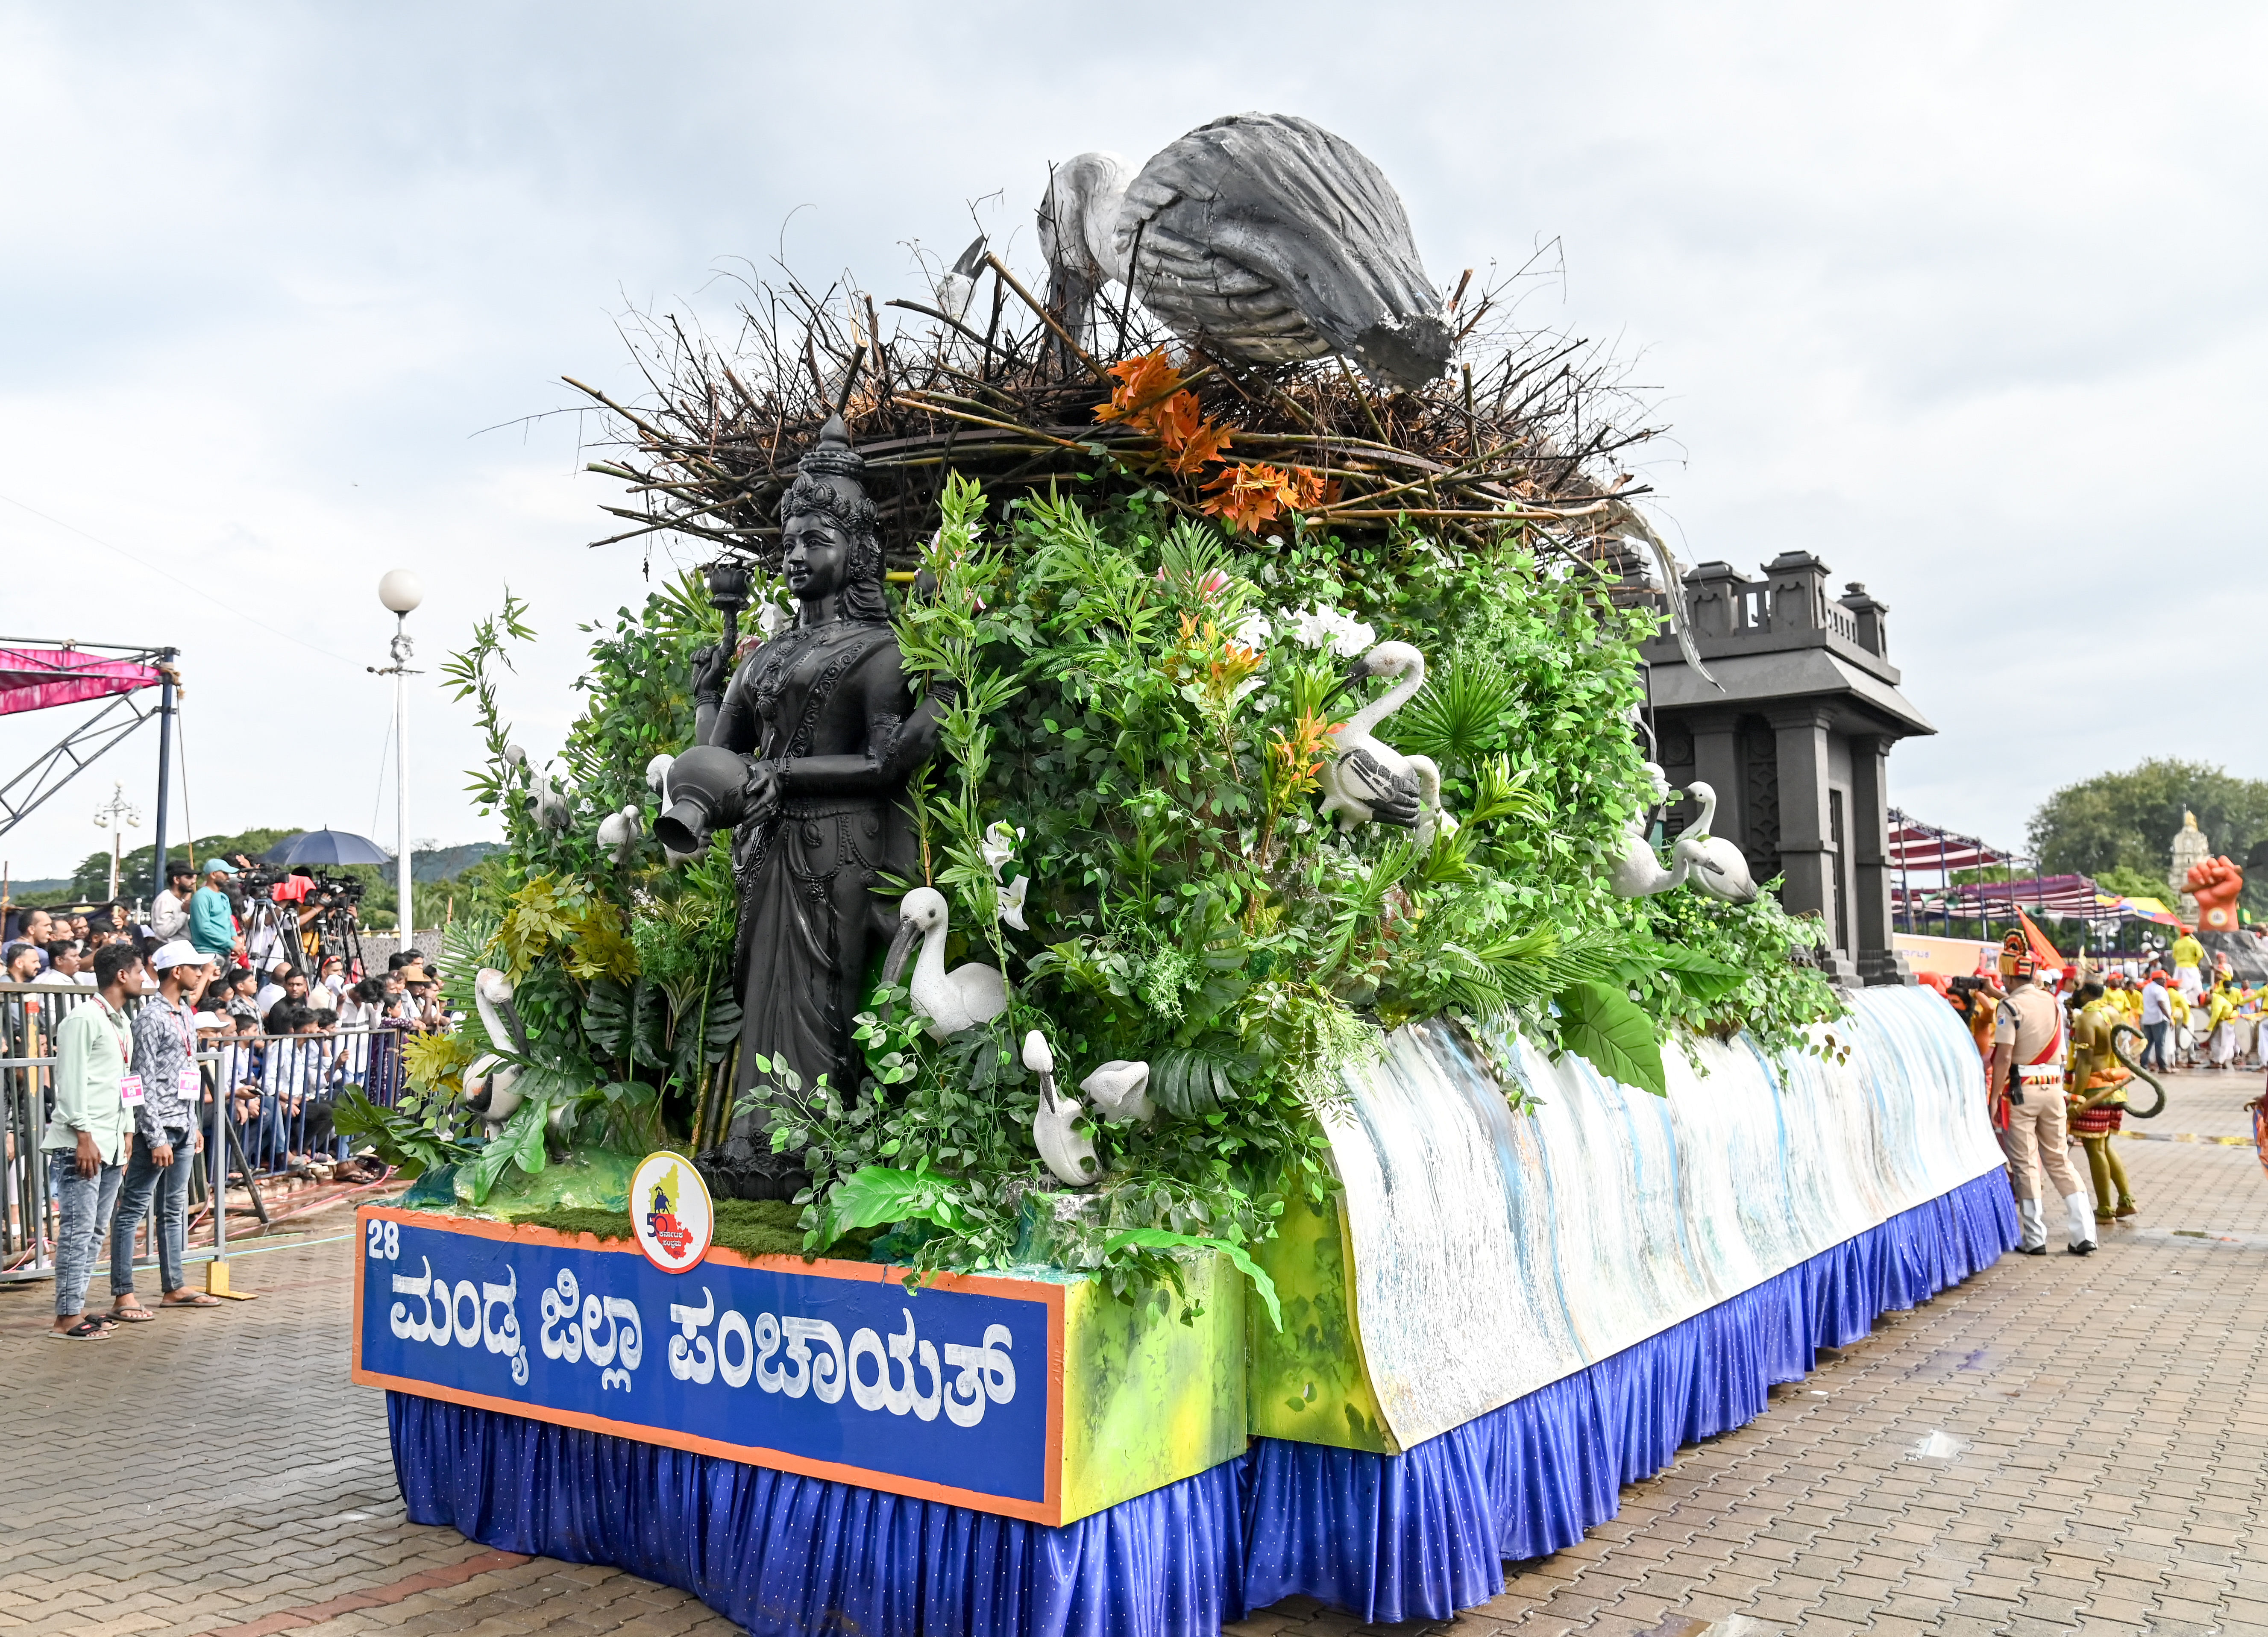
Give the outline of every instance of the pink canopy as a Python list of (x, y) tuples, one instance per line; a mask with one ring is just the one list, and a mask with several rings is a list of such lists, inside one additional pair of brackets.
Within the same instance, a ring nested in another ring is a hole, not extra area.
[(135, 691), (158, 684), (163, 680), (158, 667), (126, 660), (103, 658), (77, 649), (0, 646), (0, 715), (32, 711)]

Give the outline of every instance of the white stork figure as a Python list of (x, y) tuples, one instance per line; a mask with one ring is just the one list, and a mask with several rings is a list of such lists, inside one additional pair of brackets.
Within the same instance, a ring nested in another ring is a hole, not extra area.
[(1039, 1077), (1040, 1098), (1033, 1125), (1034, 1140), (1050, 1173), (1067, 1186), (1082, 1186), (1096, 1179), (1101, 1169), (1091, 1140), (1079, 1132), (1076, 1125), (1084, 1110), (1078, 1100), (1057, 1092), (1052, 1053), (1041, 1032), (1029, 1031), (1022, 1047), (1023, 1065)]
[(913, 939), (918, 933), (923, 942), (909, 985), (913, 1007), (931, 1020), (928, 1032), (938, 1040), (991, 1020), (1007, 1008), (1004, 976), (997, 969), (974, 962), (946, 971), (944, 967), (944, 950), (949, 927), (949, 911), (944, 896), (928, 886), (909, 890), (900, 903), (900, 927), (885, 963), (884, 982), (895, 984), (898, 980)]
[(1701, 805), (1700, 818), (1677, 841), (1673, 849), (1674, 867), (1683, 867), (1693, 882), (1706, 895), (1733, 904), (1746, 904), (1756, 899), (1759, 889), (1739, 848), (1730, 841), (1710, 835), (1718, 800), (1712, 785), (1697, 780), (1686, 788)]
[(1377, 645), (1351, 665), (1349, 677), (1400, 676), (1400, 682), (1330, 733), (1338, 755), (1318, 775), (1325, 797), (1322, 810), (1325, 815), (1336, 814), (1343, 829), (1375, 821), (1411, 828), (1418, 826), (1425, 814), (1424, 774), (1430, 774), (1438, 805), (1439, 773), (1428, 758), (1406, 756), (1374, 737), (1372, 730), (1416, 693), (1424, 683), (1426, 667), (1422, 654), (1410, 644), (1392, 640)]
[[(497, 1054), (483, 1054), (465, 1069), (463, 1101), (491, 1132), (503, 1126), (523, 1100), (513, 1088), (522, 1070)], [(491, 1042), (509, 1041), (514, 1051), (524, 1058), (529, 1050), (526, 1031), (513, 1005), (514, 987), (503, 970), (482, 967), (476, 975), (475, 991), (476, 1007)]]

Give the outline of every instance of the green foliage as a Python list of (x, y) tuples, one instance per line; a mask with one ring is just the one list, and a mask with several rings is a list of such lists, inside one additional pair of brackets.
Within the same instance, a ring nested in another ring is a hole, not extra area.
[(451, 1138), (428, 1117), (422, 1117), (414, 1102), (401, 1110), (387, 1109), (371, 1102), (358, 1087), (344, 1087), (334, 1107), (335, 1125), (340, 1133), (368, 1144), (382, 1161), (394, 1168), (401, 1180), (412, 1180), (426, 1172), (471, 1159), (479, 1150)]
[[(2152, 898), (2173, 907), (2174, 895), (2165, 872), (2151, 873), (2122, 866), (2116, 866), (2094, 874), (2094, 879), (2103, 892), (2133, 898)], [(2251, 891), (2248, 881), (2247, 894)]]
[(1586, 980), (1571, 984), (1558, 997), (1561, 1014), (1560, 1041), (1564, 1049), (1583, 1057), (1610, 1078), (1660, 1095), (1667, 1095), (1666, 1073), (1653, 1021), (1622, 991), (1609, 984)]
[[(926, 562), (939, 591), (906, 607), (899, 627), (907, 667), (942, 701), (945, 755), (917, 795), (923, 878), (949, 896), (955, 940), (1006, 977), (1011, 1007), (993, 1024), (937, 1043), (888, 990), (858, 1021), (862, 1085), (806, 1087), (786, 1065), (763, 1064), (750, 1101), (815, 1178), (803, 1220), (814, 1247), (849, 1222), (919, 1224), (893, 1246), (919, 1268), (1000, 1266), (1030, 1248), (1032, 1195), (1053, 1192), (1030, 1137), (1037, 1096), (1017, 1043), (1034, 1028), (1048, 1038), (1064, 1088), (1109, 1058), (1147, 1061), (1153, 1120), (1087, 1125), (1106, 1178), (1079, 1211), (1045, 1223), (1046, 1254), (1129, 1296), (1178, 1278), (1171, 1251), (1192, 1242), (1237, 1251), (1270, 1235), (1287, 1196), (1318, 1198), (1333, 1187), (1317, 1113), (1392, 1026), (1445, 1014), (1588, 1057), (1609, 1074), (1660, 1093), (1668, 1031), (1755, 1029), (1770, 1050), (1808, 1047), (1808, 1026), (1838, 1010), (1831, 989), (1788, 955), (1816, 936), (1771, 902), (1734, 909), (1687, 892), (1672, 903), (1616, 900), (1602, 879), (1629, 813), (1650, 798), (1633, 736), (1617, 727), (1640, 697), (1633, 648), (1647, 617), (1617, 609), (1586, 571), (1544, 572), (1509, 535), (1493, 549), (1449, 550), (1415, 531), (1373, 547), (1297, 534), (1239, 548), (1143, 494), (1091, 512), (1065, 499), (1020, 501), (992, 519), (974, 486), (954, 478)], [(1341, 681), (1349, 655), (1390, 636), (1441, 660), (1432, 686), (1381, 731), (1386, 741), (1435, 757), (1457, 826), (1425, 845), (1383, 826), (1344, 832), (1317, 821), (1312, 791), (1322, 729), (1357, 707)], [(998, 918), (1003, 884), (1028, 874), (1024, 932)]]
[[(200, 865), (217, 857), (232, 859), (240, 854), (254, 858), (298, 831), (291, 829), (254, 828), (245, 831), (190, 839), (170, 838), (169, 859), (193, 859)], [(111, 854), (107, 846), (88, 854), (74, 872), (67, 889), (35, 896), (48, 903), (70, 903), (102, 900), (108, 886)], [(123, 852), (119, 882), (122, 896), (148, 897), (155, 842)], [(32, 903), (32, 899), (18, 894), (11, 901), (20, 904)]]
[[(2268, 781), (2237, 778), (2215, 766), (2172, 759), (2151, 759), (2124, 772), (2107, 772), (2057, 791), (2038, 808), (2029, 824), (2028, 841), (2043, 873), (2085, 873), (2102, 882), (2108, 871), (2121, 870), (2150, 881), (2146, 896), (2167, 898), (2171, 844), (2183, 826), (2183, 811), (2194, 813), (2214, 852), (2246, 864), (2268, 838)], [(2268, 869), (2254, 867), (2242, 903), (2256, 914), (2268, 913)]]
[(1241, 1245), (1227, 1240), (1175, 1233), (1156, 1228), (1132, 1228), (1112, 1235), (1106, 1244), (1106, 1251), (1115, 1254), (1129, 1250), (1168, 1251), (1178, 1249), (1210, 1250), (1223, 1254), (1248, 1279), (1268, 1311), (1272, 1325), (1279, 1333), (1283, 1328), (1281, 1305), (1272, 1279)]
[[(501, 610), (475, 625), (471, 643), (442, 668), (458, 699), (472, 702), (489, 754), (469, 785), (483, 809), (502, 819), (506, 849), (474, 867), (444, 940), (446, 994), (467, 1020), (457, 1032), (416, 1047), (433, 1066), (417, 1116), (435, 1130), (461, 1129), (468, 1118), (452, 1102), (464, 1066), (483, 1053), (516, 1070), (523, 1102), (475, 1162), (475, 1197), (482, 1198), (511, 1167), (540, 1172), (552, 1144), (591, 1143), (637, 1153), (682, 1139), (733, 1051), (742, 1014), (729, 978), (736, 909), (726, 845), (674, 869), (650, 837), (656, 807), (644, 772), (653, 755), (681, 750), (692, 741), (691, 653), (722, 632), (692, 576), (683, 576), (593, 634), (590, 669), (580, 681), (585, 712), (570, 727), (560, 768), (533, 767), (514, 756), (501, 700), (514, 645), (534, 639), (527, 606), (507, 590)], [(473, 1004), (473, 975), (485, 963), (507, 973), (528, 1038), (526, 1051), (488, 1035)], [(634, 806), (643, 837), (621, 861), (596, 843), (602, 817)], [(548, 776), (567, 801), (568, 820), (559, 827), (538, 822), (534, 784)]]

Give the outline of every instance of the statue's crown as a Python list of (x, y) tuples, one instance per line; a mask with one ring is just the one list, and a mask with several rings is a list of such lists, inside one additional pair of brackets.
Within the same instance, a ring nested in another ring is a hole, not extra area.
[(865, 464), (863, 458), (851, 447), (846, 426), (840, 414), (831, 415), (820, 431), (817, 443), (799, 462), (798, 474), (817, 477), (846, 476), (858, 481)]

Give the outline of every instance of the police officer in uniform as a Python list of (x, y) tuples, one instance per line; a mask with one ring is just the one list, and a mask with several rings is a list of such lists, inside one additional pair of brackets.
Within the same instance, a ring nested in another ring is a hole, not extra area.
[(2069, 1158), (2065, 1087), (2066, 1040), (2064, 1010), (2053, 996), (2036, 985), (2036, 961), (2021, 933), (2009, 933), (1999, 961), (2007, 996), (1998, 1011), (1989, 1083), (2007, 1101), (2007, 1143), (2021, 1227), (2020, 1250), (2027, 1255), (2047, 1255), (2047, 1234), (2038, 1174), (2043, 1171), (2066, 1210), (2069, 1254), (2085, 1256), (2095, 1250), (2092, 1203)]

